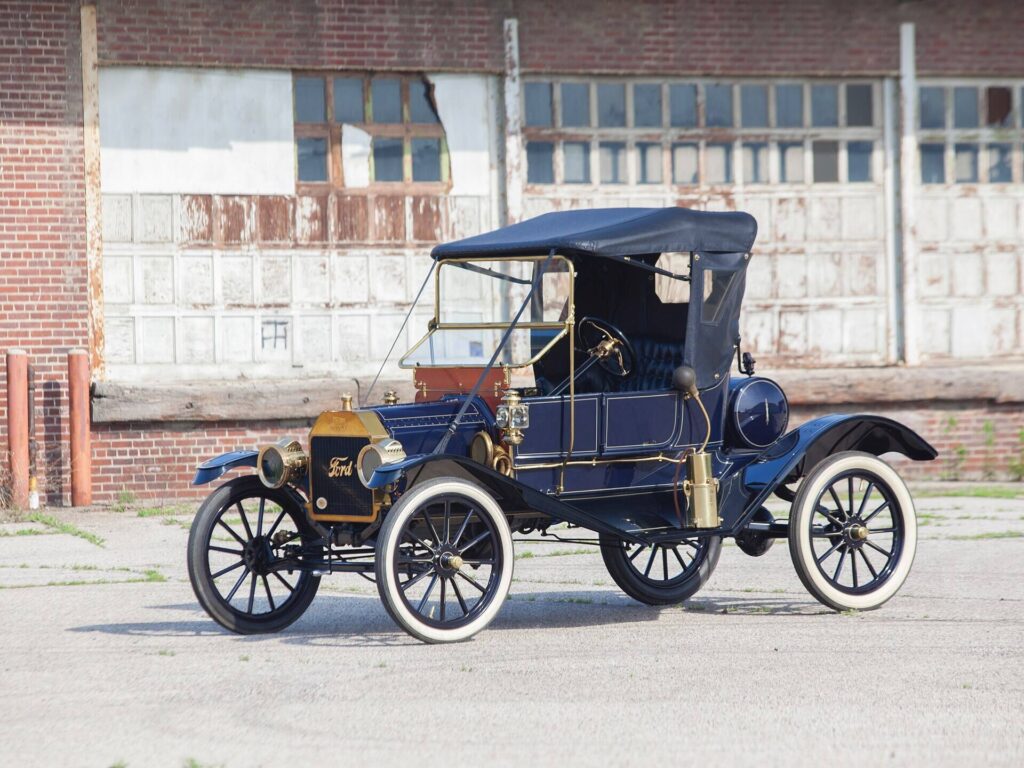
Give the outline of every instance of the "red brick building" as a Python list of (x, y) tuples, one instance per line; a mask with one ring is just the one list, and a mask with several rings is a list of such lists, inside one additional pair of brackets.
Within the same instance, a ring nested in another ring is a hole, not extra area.
[[(66, 352), (85, 347), (92, 357), (94, 494), (102, 502), (124, 489), (143, 497), (185, 494), (193, 466), (204, 456), (304, 429), (313, 414), (372, 378), (420, 283), (430, 244), (549, 210), (576, 206), (671, 205), (750, 210), (761, 229), (748, 284), (744, 336), (767, 374), (783, 381), (800, 415), (835, 409), (892, 412), (918, 428), (942, 450), (942, 460), (913, 470), (948, 477), (1020, 477), (1024, 445), (1024, 300), (1022, 294), (1024, 219), (1024, 5), (1008, 0), (965, 2), (593, 2), (176, 2), (105, 0), (93, 3), (0, 1), (0, 349), (25, 348), (36, 370), (40, 476), (49, 503), (68, 500)], [(0, 444), (6, 448), (5, 391), (0, 377)]]

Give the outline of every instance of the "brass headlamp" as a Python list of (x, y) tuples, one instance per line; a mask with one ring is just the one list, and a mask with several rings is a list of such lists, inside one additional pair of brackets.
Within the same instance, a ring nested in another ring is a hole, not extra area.
[(308, 463), (308, 456), (302, 449), (298, 441), (285, 438), (274, 444), (265, 446), (260, 449), (257, 460), (257, 469), (260, 480), (269, 488), (280, 488), (293, 479), (302, 475), (306, 470)]
[(496, 411), (496, 424), (503, 432), (504, 442), (511, 446), (520, 445), (524, 439), (523, 430), (529, 427), (529, 408), (527, 404), (522, 403), (522, 398), (517, 391), (510, 389), (505, 391), (503, 398)]

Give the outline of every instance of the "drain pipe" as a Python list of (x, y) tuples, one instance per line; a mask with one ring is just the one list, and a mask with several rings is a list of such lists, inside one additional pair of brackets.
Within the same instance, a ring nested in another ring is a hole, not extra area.
[(74, 507), (89, 506), (92, 502), (91, 471), (91, 450), (89, 424), (90, 417), (89, 410), (89, 358), (85, 350), (75, 349), (68, 353), (69, 400), (70, 410), (69, 418), (71, 462), (71, 500)]
[(7, 414), (7, 429), (9, 445), (9, 463), (11, 478), (11, 502), (13, 507), (23, 509), (28, 506), (29, 451), (28, 446), (28, 418), (27, 355), (24, 350), (10, 349), (6, 356)]

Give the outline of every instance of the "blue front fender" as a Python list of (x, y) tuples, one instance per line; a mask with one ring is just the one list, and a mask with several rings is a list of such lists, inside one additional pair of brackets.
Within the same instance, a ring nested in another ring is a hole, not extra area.
[(230, 452), (217, 457), (206, 460), (197, 468), (192, 484), (197, 486), (208, 483), (220, 477), (232, 468), (244, 466), (256, 467), (257, 463), (258, 451), (252, 450)]

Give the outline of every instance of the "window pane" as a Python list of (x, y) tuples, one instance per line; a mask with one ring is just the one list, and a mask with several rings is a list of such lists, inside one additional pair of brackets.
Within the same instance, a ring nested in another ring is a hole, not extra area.
[(553, 164), (554, 144), (550, 142), (527, 142), (527, 179), (528, 183), (545, 184), (554, 183)]
[(979, 125), (978, 105), (978, 89), (973, 87), (954, 87), (954, 128), (973, 128)]
[(986, 92), (986, 126), (999, 127), (1011, 125), (1012, 102), (1010, 87), (989, 87)]
[(695, 127), (697, 123), (697, 98), (696, 85), (688, 84), (671, 85), (669, 89), (670, 101), (670, 124), (674, 127)]
[(636, 84), (634, 88), (634, 125), (638, 127), (660, 127), (662, 123), (662, 107), (661, 86), (656, 84)]
[(625, 84), (603, 83), (598, 85), (598, 125), (604, 127), (622, 127), (626, 125), (625, 91)]
[(1011, 144), (989, 144), (988, 149), (988, 181), (992, 183), (1008, 183), (1012, 181)]
[(743, 173), (744, 183), (749, 184), (768, 183), (768, 145), (764, 143), (746, 143), (742, 145)]
[(813, 85), (811, 91), (811, 107), (812, 125), (816, 127), (834, 127), (838, 125), (838, 100), (837, 85)]
[(432, 138), (413, 138), (411, 142), (413, 181), (436, 182), (441, 181), (441, 157), (440, 140)]
[(829, 183), (838, 181), (838, 141), (814, 141), (812, 145), (813, 179), (814, 183)]
[(678, 143), (673, 145), (673, 183), (678, 184), (696, 184), (698, 180), (698, 145), (694, 143)]
[(591, 126), (589, 85), (585, 83), (562, 83), (561, 88), (561, 124), (568, 127)]
[(342, 123), (364, 123), (364, 107), (363, 78), (347, 77), (334, 78), (334, 103), (335, 121)]
[(372, 143), (373, 149), (374, 171), (374, 180), (380, 182), (403, 181), (403, 140), (396, 138), (374, 138)]
[(323, 138), (298, 138), (297, 144), (298, 181), (321, 182), (327, 181), (327, 140)]
[(733, 179), (732, 164), (732, 145), (723, 143), (707, 143), (705, 152), (706, 166), (706, 182), (710, 184), (732, 183)]
[(803, 107), (803, 86), (796, 84), (775, 85), (776, 109), (776, 126), (781, 127), (800, 127), (804, 126)]
[(600, 178), (601, 183), (612, 184), (622, 184), (626, 182), (626, 144), (621, 142), (601, 142), (599, 146)]
[(388, 79), (374, 78), (371, 87), (373, 122), (378, 123), (402, 123), (402, 117), (400, 87), (400, 81), (396, 79)]
[(847, 146), (848, 166), (848, 182), (870, 182), (872, 178), (872, 169), (871, 164), (873, 148), (873, 142), (849, 142)]
[(955, 181), (958, 183), (976, 183), (978, 179), (978, 145), (974, 144), (956, 144), (954, 148), (955, 164)]
[(590, 144), (583, 142), (565, 142), (563, 146), (564, 164), (564, 182), (569, 183), (590, 183)]
[(542, 83), (528, 82), (525, 86), (525, 124), (529, 126), (549, 126), (553, 125), (552, 110), (552, 88), (550, 83)]
[(428, 124), (434, 124), (440, 122), (431, 102), (428, 85), (422, 81), (412, 81), (409, 85), (409, 101), (410, 119), (411, 123)]
[(768, 123), (768, 92), (766, 86), (754, 85), (742, 85), (741, 90), (741, 123), (743, 127), (766, 127)]
[(662, 148), (660, 144), (652, 143), (639, 143), (636, 145), (638, 164), (638, 183), (645, 184), (656, 184), (662, 182)]
[(846, 85), (846, 111), (847, 125), (856, 127), (873, 125), (872, 86), (868, 84)]
[(780, 161), (780, 183), (799, 183), (804, 181), (804, 145), (800, 143), (779, 143)]
[(945, 179), (944, 166), (944, 144), (920, 144), (920, 153), (921, 177), (923, 183), (944, 183)]
[(940, 87), (922, 87), (919, 91), (919, 116), (920, 127), (924, 129), (945, 128), (945, 90)]
[(326, 114), (324, 87), (324, 82), (322, 78), (309, 77), (295, 77), (294, 82), (295, 116), (296, 122), (305, 123), (314, 123), (325, 122)]
[(707, 85), (705, 89), (706, 107), (706, 125), (710, 127), (732, 127), (733, 121), (732, 87), (728, 85)]

